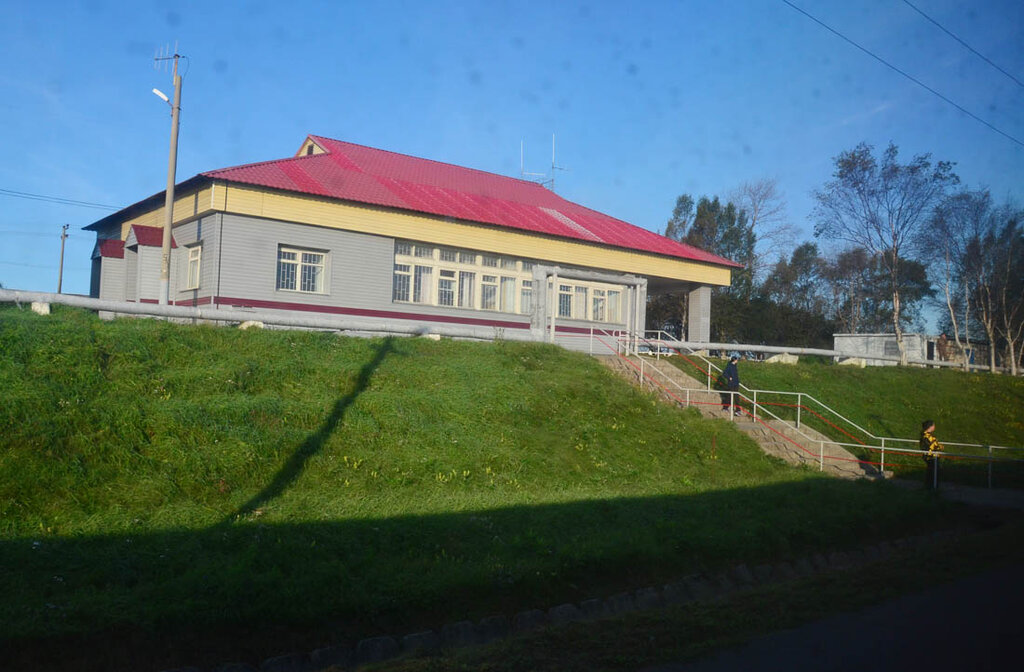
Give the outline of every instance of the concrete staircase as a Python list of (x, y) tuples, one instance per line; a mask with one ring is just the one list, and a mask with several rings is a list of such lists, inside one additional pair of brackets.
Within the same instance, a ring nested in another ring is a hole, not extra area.
[[(862, 478), (876, 479), (884, 477), (877, 467), (860, 463), (853, 454), (839, 446), (832, 444), (828, 438), (806, 425), (798, 429), (788, 423), (763, 417), (752, 418), (745, 411), (734, 417), (729, 410), (722, 410), (718, 391), (707, 391), (704, 380), (691, 377), (665, 359), (645, 358), (635, 357), (604, 356), (598, 358), (608, 367), (634, 384), (653, 391), (671, 403), (696, 407), (705, 417), (733, 420), (736, 427), (752, 438), (766, 453), (796, 466), (806, 465), (838, 477), (851, 479)], [(891, 476), (891, 472), (886, 472), (885, 476)]]

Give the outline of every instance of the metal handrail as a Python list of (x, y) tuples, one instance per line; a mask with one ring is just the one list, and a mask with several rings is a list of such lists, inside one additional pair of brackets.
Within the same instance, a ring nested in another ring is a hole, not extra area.
[[(801, 398), (805, 398), (849, 425), (863, 433), (866, 437), (878, 441), (903, 441), (916, 443), (917, 439), (905, 439), (893, 437), (879, 437), (808, 393), (800, 392), (765, 390), (754, 390), (741, 383), (740, 388), (752, 393), (790, 395), (798, 397), (798, 405)], [(984, 444), (944, 442), (944, 445), (955, 445), (964, 447), (987, 448), (1018, 451), (1024, 448), (999, 446)], [(721, 373), (720, 368), (712, 362), (692, 349), (688, 348), (690, 355), (698, 357)], [(652, 333), (669, 336), (665, 331), (657, 330)], [(666, 344), (665, 346), (678, 351), (678, 348)]]

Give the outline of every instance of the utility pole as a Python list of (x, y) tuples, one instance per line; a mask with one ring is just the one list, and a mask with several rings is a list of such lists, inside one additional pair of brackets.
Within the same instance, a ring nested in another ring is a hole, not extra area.
[[(162, 240), (160, 288), (159, 305), (165, 305), (169, 304), (169, 286), (171, 247), (176, 166), (181, 90), (182, 82), (181, 77), (178, 73), (178, 61), (180, 57), (175, 48), (174, 56), (156, 56), (155, 61), (164, 61), (173, 59), (173, 81), (174, 87), (173, 102), (171, 106), (172, 123), (165, 204), (165, 217)], [(166, 96), (156, 89), (152, 91), (166, 102), (170, 102)]]
[(68, 237), (67, 231), (69, 227), (69, 224), (64, 224), (62, 228), (61, 239), (61, 247), (59, 267), (58, 284), (57, 292), (58, 294), (62, 293), (62, 280), (63, 266), (65, 246), (65, 242)]

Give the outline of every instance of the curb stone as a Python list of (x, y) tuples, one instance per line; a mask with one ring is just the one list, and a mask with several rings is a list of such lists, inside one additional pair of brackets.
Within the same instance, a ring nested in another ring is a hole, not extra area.
[[(457, 648), (488, 643), (548, 626), (558, 626), (585, 620), (591, 621), (629, 613), (685, 604), (697, 600), (716, 600), (738, 590), (747, 590), (782, 581), (789, 581), (834, 569), (848, 569), (886, 560), (896, 552), (908, 553), (959, 537), (955, 531), (940, 531), (931, 534), (899, 539), (848, 551), (835, 551), (755, 566), (752, 570), (744, 563), (712, 576), (701, 574), (690, 575), (677, 582), (620, 593), (603, 599), (591, 598), (577, 604), (565, 603), (544, 611), (536, 609), (519, 612), (511, 620), (500, 614), (485, 618), (476, 625), (469, 621), (461, 621), (444, 626), (439, 633), (430, 630), (409, 634), (399, 640), (389, 636), (379, 636), (360, 640), (354, 649), (346, 646), (321, 647), (308, 655), (291, 653), (266, 659), (258, 669), (246, 663), (227, 663), (211, 668), (209, 672), (319, 672), (333, 666), (351, 670), (353, 666), (384, 661), (405, 653), (432, 653), (444, 648)], [(172, 669), (163, 672), (203, 672), (200, 668), (192, 666)]]
[(559, 626), (564, 625), (582, 620), (582, 613), (575, 605), (567, 603), (551, 608), (548, 612), (549, 623), (554, 626)]
[(434, 652), (441, 648), (440, 640), (434, 631), (430, 630), (425, 632), (414, 633), (404, 636), (401, 640), (400, 644), (402, 653)]
[(301, 654), (293, 653), (278, 656), (265, 660), (260, 667), (260, 672), (305, 672), (309, 669), (307, 657)]
[(478, 632), (480, 643), (484, 644), (506, 638), (511, 633), (511, 625), (509, 619), (502, 615), (498, 615), (485, 618), (478, 623)]
[(400, 651), (399, 646), (394, 638), (387, 636), (380, 636), (371, 638), (364, 639), (358, 642), (356, 649), (356, 660), (358, 664), (362, 664), (383, 661), (395, 656)]
[(342, 646), (332, 646), (319, 648), (313, 651), (310, 656), (311, 663), (314, 670), (319, 670), (324, 669), (333, 665), (343, 667), (350, 667), (354, 661), (354, 653), (351, 648)]
[(547, 615), (539, 610), (536, 609), (522, 612), (515, 615), (512, 622), (512, 629), (513, 633), (522, 633), (537, 629), (547, 624)]
[(469, 621), (460, 621), (458, 622), (446, 625), (441, 629), (440, 636), (440, 640), (444, 648), (460, 648), (478, 643), (478, 639), (475, 626)]

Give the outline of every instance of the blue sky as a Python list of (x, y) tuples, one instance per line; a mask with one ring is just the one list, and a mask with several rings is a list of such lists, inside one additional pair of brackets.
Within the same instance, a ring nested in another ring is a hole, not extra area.
[[(724, 196), (744, 181), (777, 178), (791, 222), (810, 238), (811, 191), (830, 179), (834, 156), (864, 141), (880, 149), (893, 140), (906, 161), (919, 152), (954, 162), (965, 185), (989, 187), (997, 198), (1024, 202), (1024, 146), (998, 134), (850, 45), (780, 1), (699, 0), (672, 2), (214, 2), (65, 2), (5, 0), (0, 9), (0, 282), (9, 288), (56, 291), (60, 225), (69, 224), (63, 291), (87, 294), (93, 235), (80, 229), (111, 211), (14, 197), (12, 191), (123, 207), (164, 189), (170, 128), (169, 109), (150, 89), (172, 90), (170, 73), (152, 67), (156, 49), (177, 42), (185, 71), (177, 181), (206, 170), (291, 156), (310, 133), (518, 177), (522, 140), (528, 172), (550, 172), (552, 133), (557, 137), (557, 191), (566, 198), (649, 229), (661, 231), (679, 194)], [(791, 0), (803, 9), (1019, 141), (1024, 141), (1024, 87), (988, 65), (900, 0)], [(915, 5), (1019, 80), (1024, 81), (1024, 4), (1017, 0), (913, 0)]]

